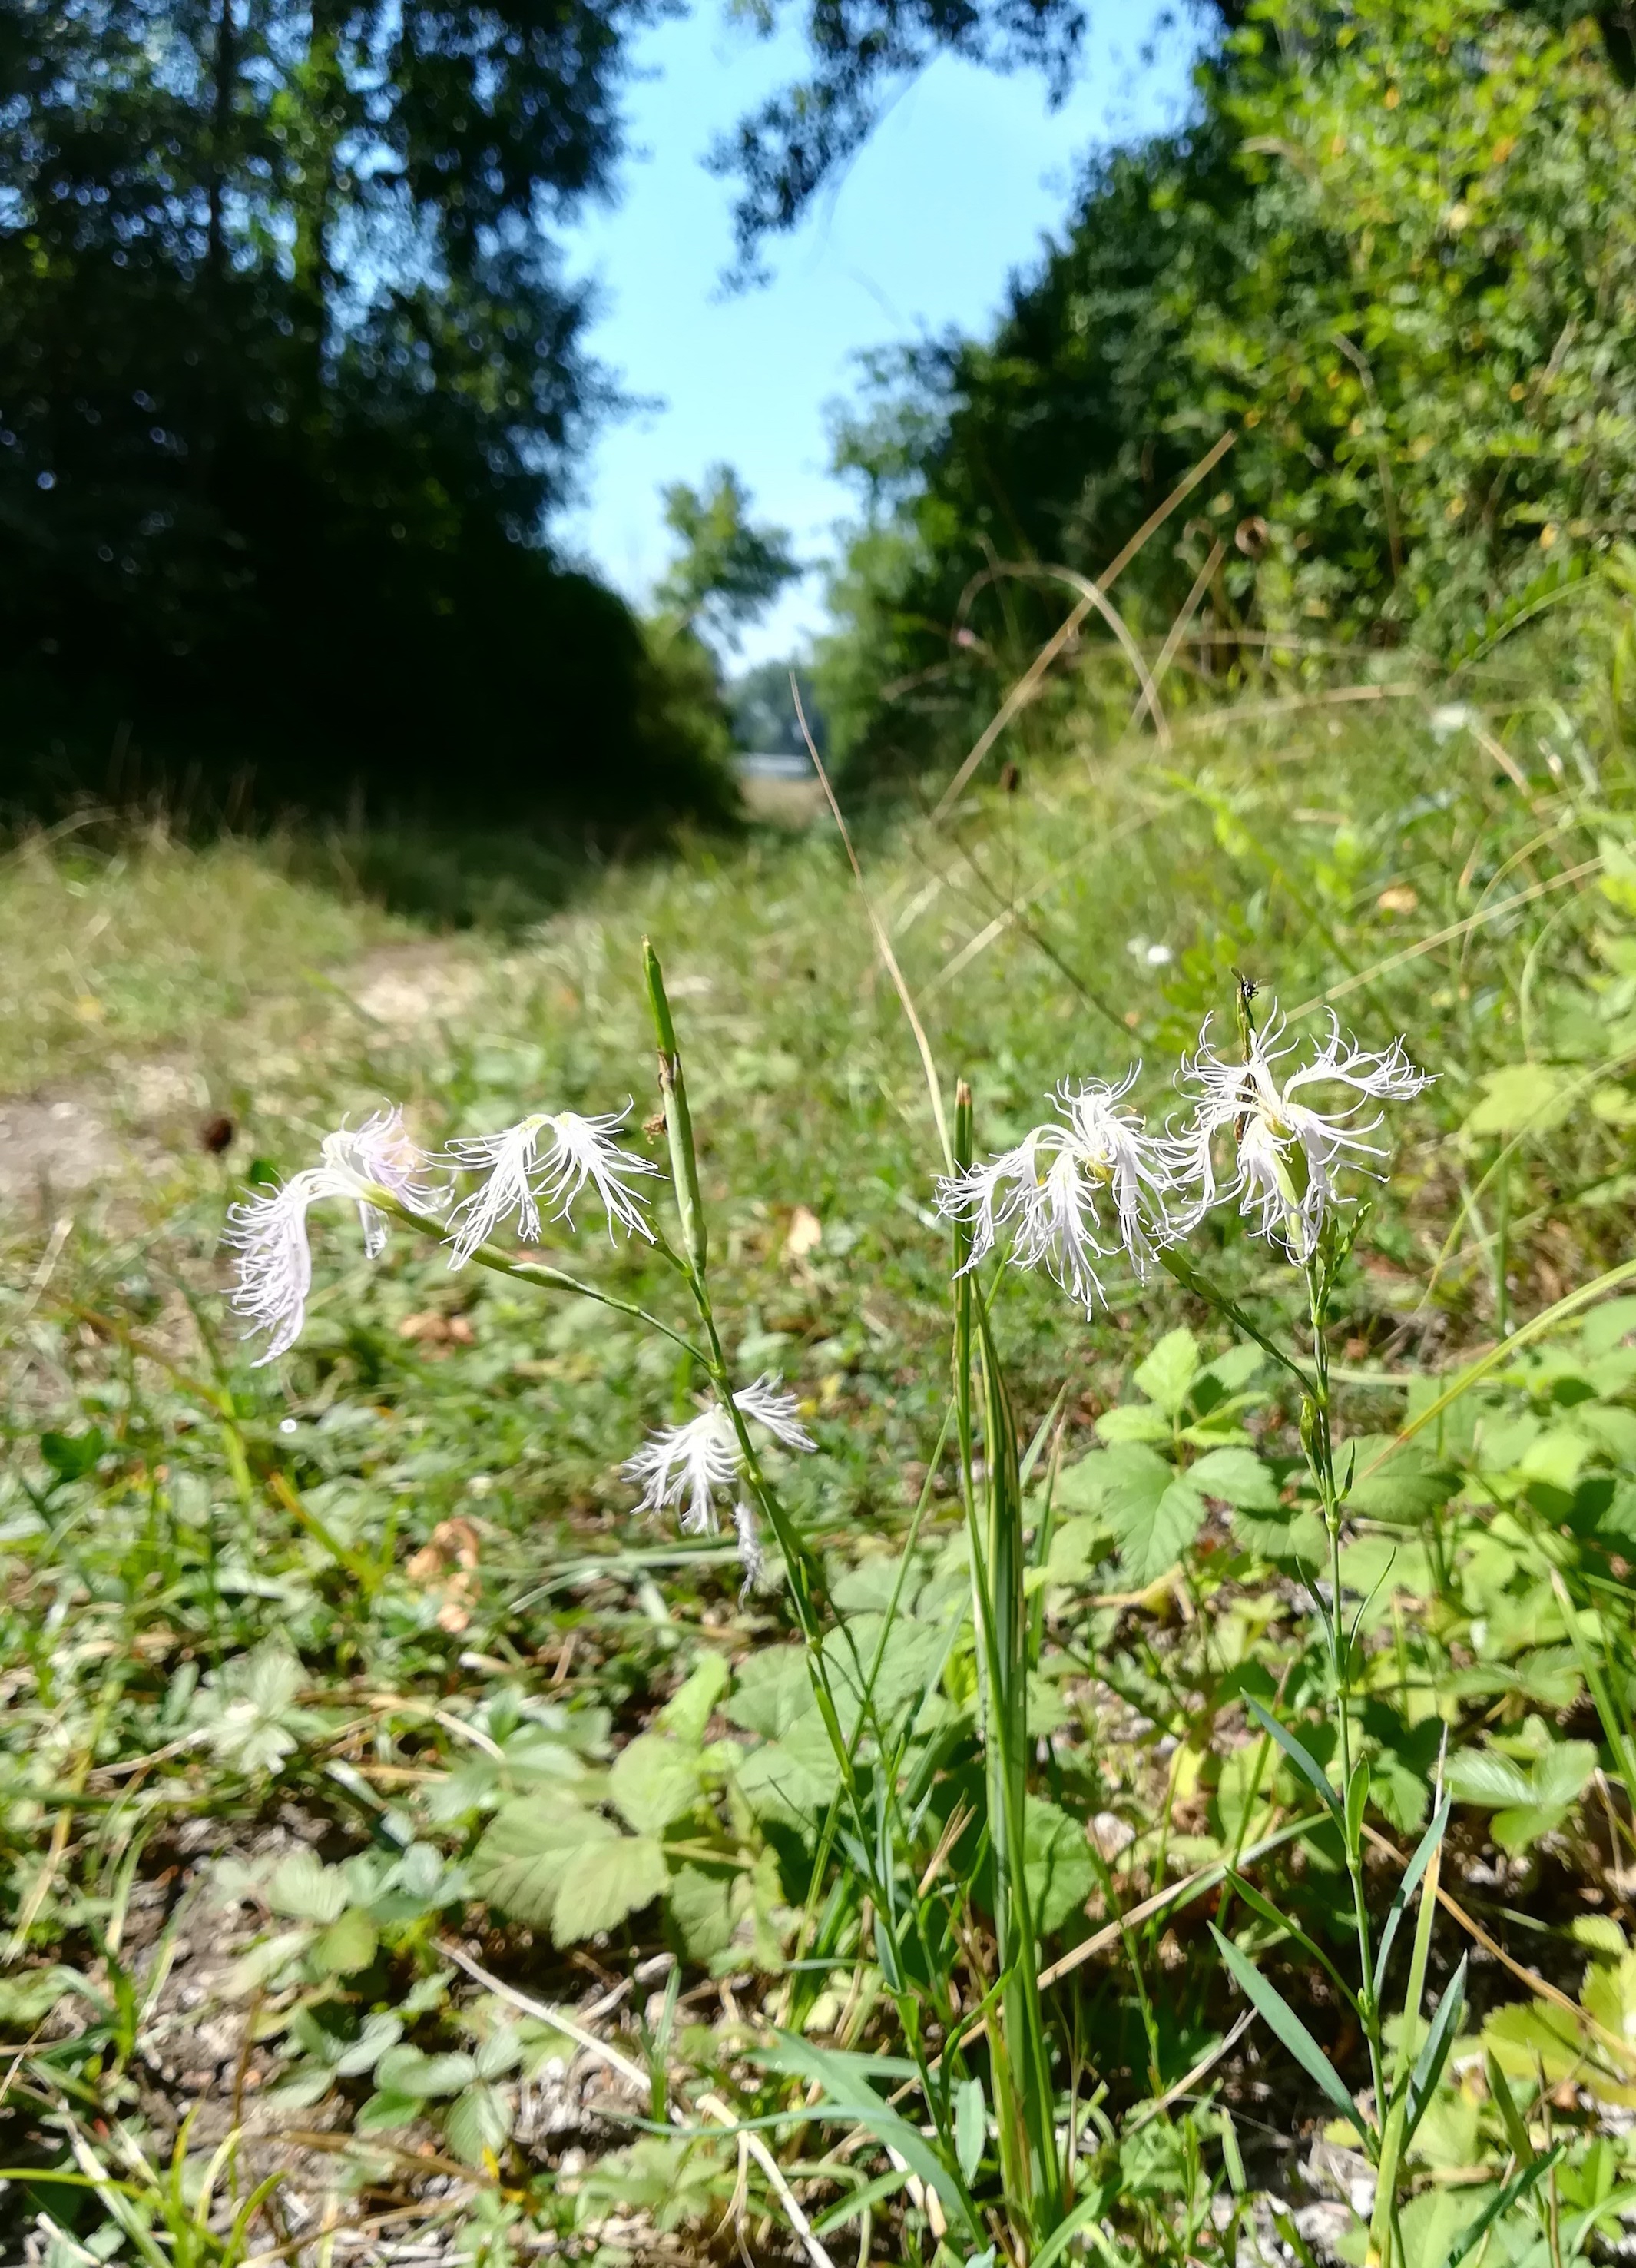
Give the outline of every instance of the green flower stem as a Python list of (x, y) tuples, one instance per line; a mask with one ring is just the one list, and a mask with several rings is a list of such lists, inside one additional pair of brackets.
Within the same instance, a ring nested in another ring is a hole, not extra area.
[(1354, 1767), (1351, 1712), (1351, 1639), (1346, 1631), (1342, 1606), (1340, 1543), (1343, 1509), (1335, 1478), (1326, 1314), (1335, 1255), (1327, 1250), (1307, 1260), (1306, 1270), (1313, 1348), (1311, 1391), (1302, 1410), (1302, 1438), (1320, 1501), (1329, 1543), (1331, 1597), (1325, 1620), (1334, 1682), (1342, 1797), (1343, 1845), (1352, 1894), (1360, 1969), (1358, 2003), (1369, 2055), (1377, 2117), (1385, 2118), (1387, 2103), (1379, 2015), (1373, 1990), (1373, 1957), (1361, 1852), (1361, 1818), (1352, 1800)]
[[(476, 1263), (493, 1271), (567, 1294), (587, 1298), (643, 1323), (686, 1352), (701, 1366), (708, 1366), (708, 1357), (699, 1346), (648, 1310), (544, 1263), (515, 1260), (493, 1244), (484, 1243), (475, 1247), (470, 1257)], [(438, 1242), (448, 1235), (445, 1224), (402, 1204), (391, 1192), (378, 1185), (368, 1185), (368, 1202), (376, 1209)], [(664, 1240), (656, 1240), (659, 1250), (675, 1264), (681, 1264)]]

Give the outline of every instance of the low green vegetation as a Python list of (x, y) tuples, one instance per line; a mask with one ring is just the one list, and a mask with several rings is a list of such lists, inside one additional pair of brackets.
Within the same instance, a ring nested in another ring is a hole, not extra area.
[[(1160, 741), (1105, 731), (1089, 700), (1012, 789), (967, 792), (938, 822), (858, 818), (866, 902), (828, 826), (611, 871), (536, 927), (443, 936), (378, 912), (335, 857), (79, 833), (20, 843), (6, 865), (3, 1729), (6, 2249), (42, 2263), (382, 2259), (411, 2235), (429, 2258), (978, 2260), (1388, 2259), (1405, 2268), (1599, 2256), (1636, 2202), (1626, 2111), (1634, 2089), (1636, 1277), (1627, 1274), (1636, 1086), (1636, 819), (1618, 696), (1626, 622), (1614, 592), (1559, 616), (1574, 632), (1433, 687), (1384, 660), (1365, 697), (1175, 711)], [(954, 1287), (932, 1092), (879, 940), (915, 1002), (950, 1144), (985, 1156), (1020, 1142), (1060, 1079), (1123, 1078), (1156, 1129), (1206, 1014), (1229, 1055), (1238, 973), (1310, 1050), (1334, 1010), (1371, 1050), (1398, 1035), (1435, 1084), (1386, 1108), (1379, 1182), (1320, 1253), (1329, 1428), (1300, 1267), (1218, 1209), (1144, 1282), (1117, 1253), (1090, 1320), (1043, 1273), (987, 1263)], [(235, 1334), (225, 1206), (315, 1162), (322, 1138), (393, 1100), (428, 1149), (547, 1111), (619, 1109), (680, 1267), (596, 1209), (465, 1270), (400, 1221), (371, 1263), (347, 1204), (314, 1208), (315, 1285), (294, 1351), (262, 1368)], [(643, 1514), (622, 1468), (650, 1435), (772, 1373), (817, 1448), (741, 1444), (768, 1565), (746, 1585), (725, 1497), (715, 1534)], [(660, 956), (693, 1130), (696, 1207), (657, 1090), (642, 938)]]

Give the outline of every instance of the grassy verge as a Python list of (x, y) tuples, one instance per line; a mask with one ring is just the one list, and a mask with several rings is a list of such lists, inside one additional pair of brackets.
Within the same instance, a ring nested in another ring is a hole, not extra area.
[[(223, 1210), (246, 1176), (306, 1165), (341, 1118), (400, 1100), (429, 1145), (542, 1108), (654, 1108), (640, 939), (664, 958), (700, 1145), (715, 1300), (735, 1372), (778, 1371), (800, 1395), (819, 1451), (776, 1471), (855, 1630), (881, 1634), (884, 1707), (916, 1704), (904, 1770), (923, 1774), (921, 1837), (954, 1948), (938, 2052), (994, 1980), (985, 1867), (968, 1783), (979, 1667), (957, 1475), (946, 1443), (949, 1248), (930, 1210), (937, 1137), (910, 1035), (833, 836), (699, 845), (686, 859), (613, 873), (533, 932), (420, 932), (281, 856), (229, 846), (32, 844), (11, 855), (0, 1113), (27, 1137), (7, 1187), (4, 1800), (10, 1964), (0, 1986), (12, 2239), (99, 2258), (385, 2257), (406, 2228), (453, 2257), (957, 2257), (947, 2205), (902, 2133), (853, 2097), (843, 2124), (802, 2117), (840, 2067), (767, 2050), (903, 2057), (777, 1587), (744, 1593), (731, 1540), (634, 1521), (620, 1465), (703, 1381), (672, 1346), (588, 1300), (543, 1300), (400, 1240), (366, 1265), (340, 1207), (317, 1230), (319, 1272), (298, 1350), (253, 1372), (224, 1312)], [(1373, 1468), (1378, 1450), (1430, 1409), (1438, 1380), (1627, 1252), (1636, 1120), (1636, 857), (1625, 759), (1592, 706), (1504, 695), (1434, 718), (1420, 698), (1199, 716), (1170, 747), (1089, 751), (972, 798), (936, 828), (901, 817), (862, 845), (873, 906), (919, 1005), (944, 1092), (973, 1086), (978, 1148), (1016, 1140), (1067, 1076), (1121, 1076), (1163, 1114), (1170, 1071), (1236, 971), (1274, 990), (1299, 1031), (1332, 1005), (1373, 1045), (1401, 1031), (1437, 1084), (1395, 1115), (1361, 1264), (1337, 1294), (1341, 1432), (1362, 1444), (1341, 1585), (1359, 1618), (1361, 1738), (1373, 1778), (1367, 1901), (1383, 1912), (1439, 1774), (1457, 1797), (1430, 1944), (1432, 1997), (1474, 1962), (1452, 2043), (1407, 2152), (1405, 2261), (1441, 2265), (1486, 2198), (1566, 2257), (1616, 2230), (1627, 2192), (1634, 1307), (1594, 1304)], [(1108, 1311), (1088, 1326), (1047, 1280), (1008, 1271), (992, 1327), (1011, 1376), (1019, 1441), (1045, 1427), (1028, 1516), (1032, 1904), (1059, 1978), (1057, 2080), (1078, 2122), (1077, 2241), (1119, 2258), (1229, 2257), (1240, 2235), (1324, 2251), (1368, 2217), (1366, 2170), (1309, 2069), (1271, 2029), (1232, 2036), (1237, 2001), (1206, 1923), (1242, 1941), (1351, 2089), (1368, 2085), (1364, 2045), (1323, 1962), (1338, 1957), (1339, 1848), (1283, 1840), (1310, 1793), (1249, 1705), (1322, 1715), (1314, 1503), (1303, 1491), (1293, 1400), (1228, 1330), (1167, 1281), (1110, 1280)], [(1229, 1224), (1200, 1255), (1260, 1329), (1283, 1329), (1288, 1270)], [(590, 1232), (571, 1264), (600, 1288), (679, 1320), (662, 1264)], [(1181, 1525), (1138, 1530), (1120, 1491), (1133, 1452), (1156, 1462)], [(996, 2211), (998, 2162), (977, 2130), (968, 2185)], [(1254, 1877), (1268, 1920), (1219, 1870), (1266, 1845)]]

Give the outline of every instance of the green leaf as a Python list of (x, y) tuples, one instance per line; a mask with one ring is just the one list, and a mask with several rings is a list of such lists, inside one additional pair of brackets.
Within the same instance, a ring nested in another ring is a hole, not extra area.
[(1053, 1803), (1031, 1795), (1026, 1799), (1024, 1871), (1034, 1928), (1042, 1937), (1054, 1934), (1073, 1914), (1082, 1911), (1096, 1884), (1096, 1872), (1083, 1826)]
[(348, 1908), (319, 1936), (313, 1946), (313, 1957), (319, 1969), (330, 1976), (351, 1976), (367, 1968), (375, 1957), (378, 1942), (377, 1926), (368, 1913), (358, 1907)]
[(1118, 1405), (1099, 1416), (1095, 1422), (1095, 1432), (1103, 1441), (1109, 1444), (1168, 1441), (1173, 1433), (1173, 1422), (1155, 1406), (1148, 1404)]
[(1309, 1509), (1280, 1506), (1276, 1512), (1259, 1513), (1235, 1507), (1230, 1516), (1233, 1533), (1244, 1549), (1257, 1557), (1279, 1564), (1291, 1562), (1310, 1567), (1320, 1564), (1327, 1553), (1327, 1535), (1321, 1520)]
[(1517, 1064), (1479, 1074), (1484, 1097), (1464, 1121), (1462, 1131), (1473, 1135), (1508, 1135), (1524, 1129), (1543, 1132), (1562, 1123), (1574, 1106), (1572, 1070), (1547, 1064)]
[(686, 1744), (696, 1747), (701, 1743), (708, 1721), (730, 1682), (730, 1673), (724, 1656), (713, 1652), (701, 1654), (686, 1680), (657, 1716), (657, 1726)]
[(1345, 1493), (1347, 1508), (1355, 1515), (1392, 1523), (1416, 1525), (1432, 1516), (1449, 1498), (1456, 1484), (1456, 1476), (1424, 1449), (1411, 1447), (1398, 1452), (1379, 1471), (1369, 1473), (1367, 1469), (1396, 1437), (1361, 1434), (1345, 1441), (1338, 1449), (1339, 1469), (1344, 1476), (1348, 1461), (1353, 1461), (1355, 1476)]
[(613, 1927), (664, 1894), (670, 1874), (661, 1845), (650, 1836), (614, 1837), (584, 1851), (558, 1883), (551, 1921), (552, 1935), (558, 1945), (567, 1945)]
[(613, 1800), (629, 1825), (638, 1832), (657, 1834), (696, 1806), (701, 1797), (698, 1751), (665, 1734), (651, 1733), (638, 1735), (616, 1758), (610, 1776), (609, 1789)]
[(1340, 2079), (1308, 2029), (1272, 1985), (1266, 1982), (1239, 1948), (1212, 1923), (1210, 1932), (1230, 1973), (1276, 2036), (1317, 2084), (1344, 2118), (1355, 2128), (1361, 2123), (1358, 2109)]
[(267, 1884), (266, 1901), (275, 1913), (288, 1918), (323, 1924), (334, 1923), (347, 1905), (347, 1884), (339, 1867), (327, 1867), (311, 1849), (301, 1847), (290, 1852), (282, 1860)]
[(1451, 1810), (1451, 1798), (1445, 1793), (1433, 1819), (1414, 1851), (1395, 1892), (1382, 1931), (1374, 1971), (1374, 1992), (1378, 2004), (1383, 1987), (1388, 1955), (1408, 1905), (1445, 1833)]
[(732, 1692), (723, 1705), (723, 1712), (736, 1726), (769, 1739), (779, 1739), (815, 1708), (811, 1680), (803, 1649), (799, 1646), (780, 1646), (752, 1653), (737, 1671)]
[(706, 1963), (731, 1943), (735, 1926), (731, 1896), (732, 1877), (727, 1871), (713, 1872), (691, 1864), (679, 1868), (671, 1877), (666, 1904), (689, 1959)]
[(1206, 1513), (1203, 1498), (1187, 1479), (1150, 1449), (1130, 1444), (1103, 1453), (1103, 1511), (1119, 1544), (1122, 1572), (1130, 1589), (1142, 1589), (1172, 1567), (1196, 1535)]
[(1488, 1808), (1530, 1803), (1535, 1795), (1532, 1777), (1516, 1762), (1493, 1750), (1459, 1750), (1449, 1759), (1445, 1777), (1446, 1786), (1456, 1801)]
[(1543, 1805), (1567, 1807), (1576, 1800), (1596, 1771), (1596, 1751), (1589, 1742), (1571, 1741), (1552, 1744), (1536, 1758), (1532, 1771), (1535, 1800)]
[(980, 2165), (987, 2136), (987, 2103), (981, 2077), (972, 2077), (959, 2085), (955, 2091), (954, 2132), (957, 2161), (965, 2182), (970, 2185)]
[(476, 2067), (473, 2058), (462, 2051), (429, 2055), (406, 2043), (389, 2048), (375, 2067), (378, 2092), (422, 2101), (457, 2093), (475, 2080)]
[(466, 2088), (451, 2105), (444, 2124), (445, 2140), (452, 2154), (466, 2163), (481, 2168), (488, 2155), (498, 2154), (510, 2136), (514, 2110), (509, 2091), (480, 2081)]
[(951, 2225), (958, 2227), (972, 2242), (980, 2241), (958, 2182), (917, 2128), (889, 2106), (868, 2082), (870, 2066), (878, 2070), (883, 2059), (862, 2058), (825, 2048), (791, 2034), (779, 2032), (776, 2058), (764, 2051), (761, 2059), (778, 2068), (818, 2082), (826, 2100), (814, 2107), (818, 2115), (863, 2124), (873, 2140), (893, 2150), (938, 2198)]
[(1199, 1374), (1200, 1381), (1207, 1379), (1215, 1381), (1229, 1395), (1237, 1395), (1266, 1366), (1268, 1358), (1263, 1350), (1250, 1343), (1239, 1343), (1206, 1362)]
[(613, 1823), (598, 1814), (532, 1795), (510, 1803), (498, 1813), (473, 1852), (468, 1867), (474, 1893), (515, 1919), (539, 1926), (550, 1926), (560, 1882), (581, 1859), (602, 1845), (620, 1838)]
[(1548, 2152), (1536, 2157), (1521, 2169), (1498, 2191), (1481, 2213), (1464, 2229), (1448, 2252), (1442, 2268), (1460, 2268), (1494, 2225), (1512, 2210), (1562, 2157), (1566, 2145), (1559, 2139)]
[(419, 2098), (381, 2090), (372, 2095), (361, 2105), (353, 2119), (353, 2131), (360, 2136), (401, 2128), (421, 2114), (422, 2104)]
[(380, 2058), (400, 2038), (403, 2026), (396, 2014), (379, 2014), (370, 2017), (356, 2039), (333, 2058), (333, 2067), (339, 2076), (357, 2076), (372, 2070)]
[(1200, 1366), (1200, 1350), (1192, 1332), (1183, 1327), (1169, 1332), (1134, 1372), (1134, 1383), (1148, 1399), (1171, 1418), (1179, 1414)]
[(93, 1426), (77, 1434), (48, 1431), (40, 1435), (40, 1457), (60, 1481), (74, 1481), (90, 1474), (111, 1447), (100, 1430)]
[(1247, 1707), (1264, 1730), (1272, 1737), (1324, 1802), (1339, 1825), (1343, 1822), (1340, 1800), (1332, 1784), (1306, 1747), (1252, 1696), (1247, 1697)]
[(815, 1831), (840, 1782), (840, 1768), (825, 1728), (815, 1713), (785, 1736), (751, 1751), (739, 1769), (737, 1784), (757, 1815)]
[(1406, 2149), (1431, 2103), (1440, 2077), (1454, 2042), (1464, 2005), (1468, 1957), (1464, 1956), (1442, 1995), (1411, 2076), (1407, 2119), (1402, 2146)]
[(1588, 1355), (1597, 1356), (1611, 1351), (1636, 1329), (1636, 1296), (1610, 1300), (1590, 1312), (1581, 1327), (1581, 1343)]
[(1239, 1510), (1276, 1512), (1281, 1501), (1277, 1479), (1265, 1462), (1251, 1451), (1236, 1447), (1213, 1449), (1195, 1462), (1187, 1470), (1186, 1479), (1196, 1489)]

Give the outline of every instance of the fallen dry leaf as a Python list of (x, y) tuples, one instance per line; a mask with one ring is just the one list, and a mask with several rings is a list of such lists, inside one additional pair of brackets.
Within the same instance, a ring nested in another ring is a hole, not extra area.
[(804, 1205), (797, 1205), (793, 1211), (784, 1244), (784, 1252), (787, 1258), (798, 1262), (822, 1245), (823, 1226), (815, 1213)]

